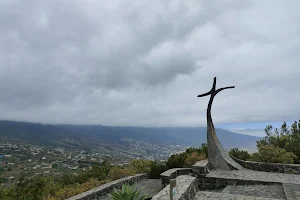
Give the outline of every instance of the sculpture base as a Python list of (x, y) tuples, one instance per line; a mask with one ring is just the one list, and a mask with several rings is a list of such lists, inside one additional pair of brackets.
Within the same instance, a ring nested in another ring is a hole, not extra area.
[(216, 135), (215, 129), (212, 124), (208, 122), (207, 127), (207, 133), (208, 153), (208, 158), (210, 169), (221, 170), (239, 170), (243, 169), (243, 167), (232, 159), (228, 154), (223, 148)]

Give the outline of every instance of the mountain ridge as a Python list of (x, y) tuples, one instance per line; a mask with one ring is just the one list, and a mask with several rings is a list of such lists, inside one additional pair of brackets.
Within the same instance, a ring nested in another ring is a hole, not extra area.
[[(123, 138), (129, 138), (152, 143), (185, 145), (197, 147), (206, 142), (206, 127), (146, 127), (124, 126), (85, 125), (70, 125), (44, 124), (40, 123), (16, 121), (4, 120), (0, 120), (0, 136), (1, 140), (26, 142), (34, 144), (41, 144), (53, 146), (59, 146), (77, 148), (85, 148), (93, 141), (105, 141), (116, 144), (121, 145), (123, 144)], [(259, 137), (239, 134), (221, 128), (217, 128), (216, 131), (221, 142), (225, 148), (231, 148), (235, 147), (240, 148), (251, 149), (255, 148), (256, 141), (261, 138)]]

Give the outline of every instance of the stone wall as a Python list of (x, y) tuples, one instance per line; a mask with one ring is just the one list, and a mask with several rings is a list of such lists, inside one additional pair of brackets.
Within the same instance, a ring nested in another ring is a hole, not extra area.
[(298, 164), (290, 164), (272, 163), (255, 162), (251, 161), (244, 161), (231, 156), (234, 160), (245, 168), (258, 171), (273, 172), (281, 173), (296, 174), (300, 174), (300, 165)]
[(116, 180), (100, 186), (96, 188), (90, 190), (80, 194), (67, 199), (68, 200), (80, 200), (97, 199), (97, 197), (105, 195), (109, 193), (115, 188), (121, 188), (123, 184), (127, 183), (128, 184), (133, 184), (142, 179), (145, 179), (149, 176), (146, 174), (136, 174), (138, 175), (125, 177), (124, 178)]
[(188, 175), (193, 173), (192, 170), (192, 168), (173, 168), (171, 169), (170, 169), (166, 171), (161, 174), (160, 173), (162, 184), (163, 188), (164, 187), (170, 183), (170, 179), (174, 179), (179, 176), (182, 175)]
[(206, 160), (202, 160), (197, 162), (192, 167), (192, 169), (194, 176), (204, 175), (208, 173), (209, 171), (209, 162), (206, 158)]
[[(197, 191), (198, 182), (196, 178), (189, 175), (181, 175), (176, 178), (176, 185), (174, 188), (176, 192), (175, 193), (173, 200), (192, 200), (195, 195)], [(153, 198), (152, 196), (152, 200), (170, 200), (170, 185), (168, 185), (156, 195)]]

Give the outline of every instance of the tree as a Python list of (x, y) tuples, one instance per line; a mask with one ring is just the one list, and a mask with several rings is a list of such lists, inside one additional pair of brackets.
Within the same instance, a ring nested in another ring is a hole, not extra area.
[(298, 157), (295, 159), (295, 163), (300, 163), (300, 119), (297, 124), (296, 120), (293, 124), (292, 123), (290, 134), (290, 139), (286, 146), (286, 150), (290, 152), (292, 152)]
[[(258, 149), (263, 149), (261, 150), (270, 149), (270, 147), (265, 147), (263, 146), (270, 145), (278, 151), (285, 152), (289, 152), (293, 154), (288, 158), (292, 158), (294, 163), (300, 163), (300, 120), (297, 122), (296, 120), (292, 125), (290, 129), (284, 121), (280, 129), (276, 128), (273, 132), (273, 128), (270, 124), (265, 128), (265, 132), (266, 136), (262, 139), (258, 141), (257, 140), (257, 145)], [(263, 152), (259, 152), (261, 159), (261, 156), (268, 157), (268, 156), (263, 154), (268, 152), (264, 151)], [(256, 153), (254, 156), (258, 156)]]
[(291, 134), (289, 133), (291, 133), (285, 121), (281, 127), (281, 129), (277, 129), (277, 127), (273, 133), (273, 127), (270, 125), (266, 126), (265, 131), (266, 136), (262, 139), (256, 142), (258, 147), (262, 145), (272, 145), (280, 148), (285, 149), (291, 138), (290, 139)]

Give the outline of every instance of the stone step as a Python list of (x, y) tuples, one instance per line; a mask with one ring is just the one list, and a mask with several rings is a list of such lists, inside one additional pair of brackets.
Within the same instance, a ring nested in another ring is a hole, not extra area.
[[(173, 199), (176, 200), (183, 200), (192, 199), (195, 194), (196, 194), (197, 182), (195, 177), (188, 175), (181, 175), (176, 178), (175, 194)], [(156, 195), (153, 198), (152, 196), (152, 200), (169, 200), (170, 198), (170, 185), (168, 185)]]
[(218, 200), (216, 199), (225, 200), (245, 200), (280, 200), (282, 199), (272, 198), (265, 198), (254, 196), (239, 195), (235, 194), (231, 194), (219, 192), (214, 192), (201, 191), (197, 192), (193, 199), (196, 200)]
[(229, 185), (224, 188), (221, 193), (233, 194), (238, 195), (253, 196), (265, 198), (270, 198), (285, 199), (285, 194), (283, 188), (281, 184), (271, 185), (262, 185), (258, 184), (256, 185)]
[(284, 184), (282, 184), (285, 195), (287, 200), (300, 200), (300, 184), (282, 183)]

